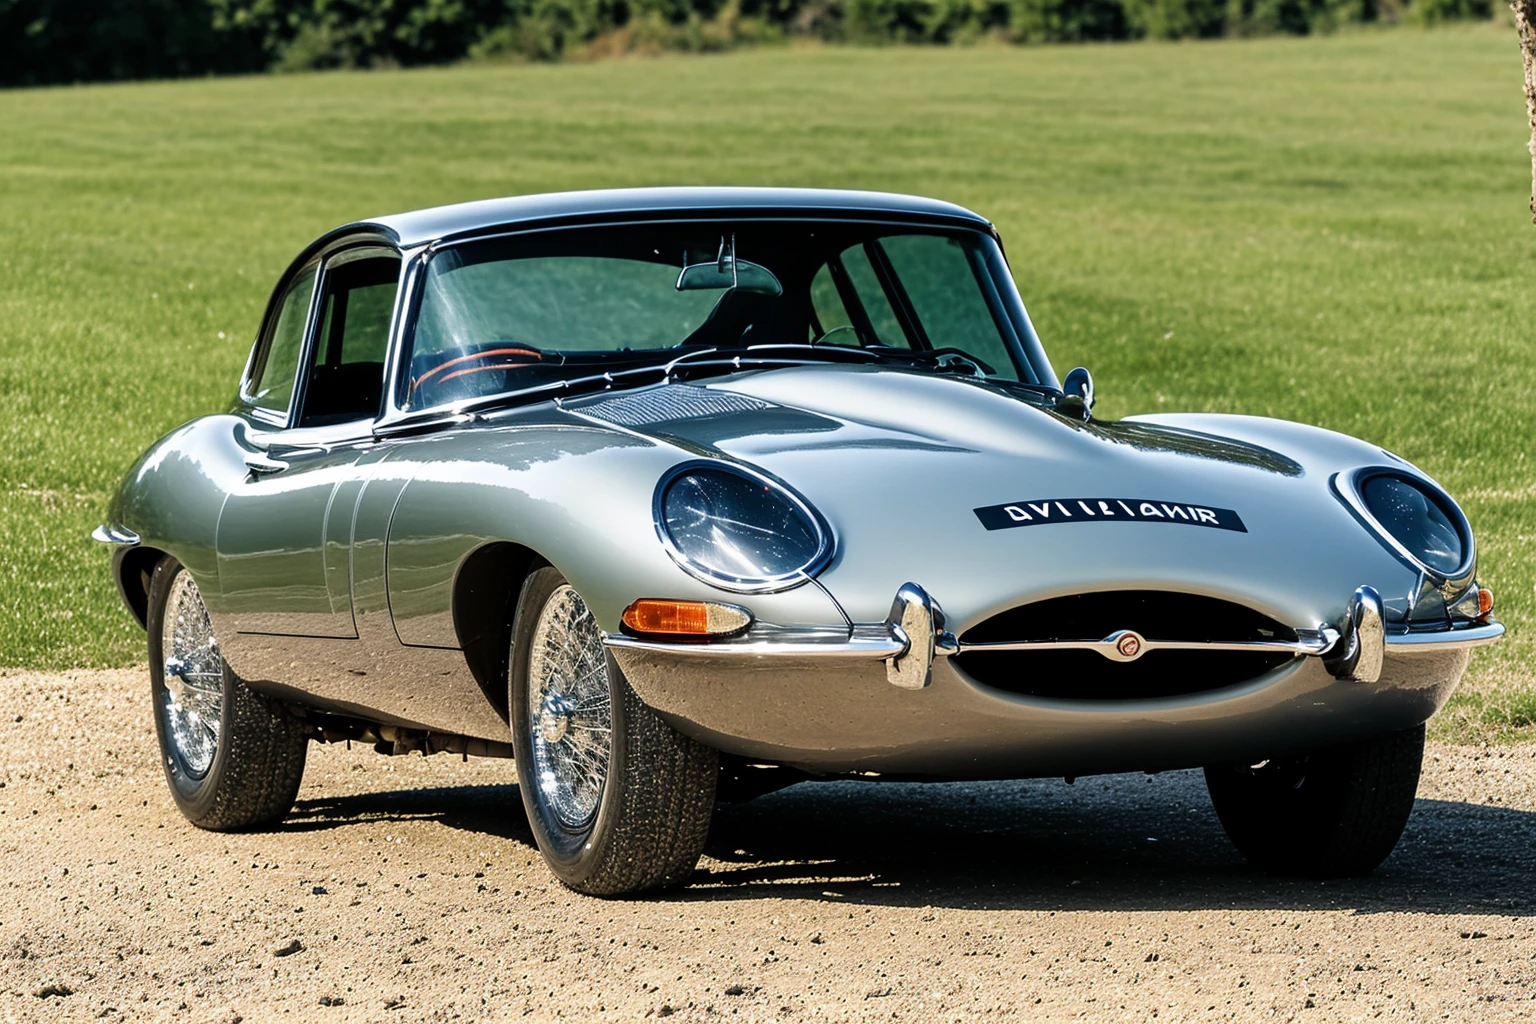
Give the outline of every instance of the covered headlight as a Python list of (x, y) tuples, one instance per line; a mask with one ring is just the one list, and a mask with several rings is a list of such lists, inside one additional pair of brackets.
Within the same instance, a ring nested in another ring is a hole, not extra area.
[(1471, 532), (1461, 511), (1449, 497), (1428, 482), (1394, 471), (1367, 471), (1356, 475), (1352, 484), (1359, 508), (1391, 547), (1417, 565), (1444, 579), (1452, 579), (1467, 574), (1472, 569), (1473, 551)]
[(717, 463), (693, 463), (675, 468), (658, 485), (655, 501), (656, 526), (665, 547), (676, 562), (693, 576), (720, 588), (737, 592), (767, 592), (788, 589), (805, 581), (826, 563), (831, 549), (830, 533), (810, 505), (783, 485), (767, 477), (736, 467), (726, 468)]

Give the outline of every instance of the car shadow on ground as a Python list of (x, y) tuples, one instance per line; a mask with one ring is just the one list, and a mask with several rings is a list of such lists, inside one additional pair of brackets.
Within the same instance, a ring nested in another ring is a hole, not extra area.
[(533, 848), (534, 840), (515, 784), (402, 789), (298, 801), (280, 827), (280, 831), (302, 832), (321, 831), (373, 821), (403, 822), (408, 821), (435, 822), (444, 826), (517, 842)]
[[(1069, 786), (1058, 779), (981, 783), (806, 782), (746, 803), (718, 807), (703, 865), (690, 886), (655, 898), (679, 902), (764, 899), (838, 900), (861, 905), (1047, 910), (1256, 909), (1523, 915), (1536, 914), (1536, 813), (1489, 805), (1420, 799), (1397, 850), (1367, 878), (1325, 881), (1273, 877), (1249, 868), (1225, 838), (1198, 771), (1084, 778)], [(533, 846), (516, 785), (404, 790), (300, 802), (285, 828), (310, 831), (373, 819), (430, 821)]]

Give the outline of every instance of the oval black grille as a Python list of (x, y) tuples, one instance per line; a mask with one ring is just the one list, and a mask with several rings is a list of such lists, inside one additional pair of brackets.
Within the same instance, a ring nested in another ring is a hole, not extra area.
[(1128, 700), (1185, 695), (1235, 685), (1264, 674), (1289, 662), (1296, 656), (1286, 652), (1152, 650), (1134, 662), (1114, 662), (1093, 650), (963, 651), (965, 644), (1012, 641), (1100, 640), (1118, 630), (1133, 630), (1149, 640), (1214, 641), (1297, 640), (1295, 631), (1243, 605), (1204, 596), (1154, 591), (1114, 591), (1066, 596), (1016, 607), (984, 621), (961, 635), (963, 653), (954, 658), (957, 667), (979, 683), (1010, 692), (1032, 696), (1093, 701)]

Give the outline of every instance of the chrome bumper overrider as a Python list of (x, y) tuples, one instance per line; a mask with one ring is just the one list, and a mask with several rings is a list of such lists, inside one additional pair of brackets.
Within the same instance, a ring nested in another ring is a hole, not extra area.
[(1149, 639), (1127, 629), (1096, 639), (975, 643), (963, 644), (946, 628), (943, 610), (921, 586), (909, 582), (898, 589), (889, 617), (882, 623), (857, 624), (849, 628), (757, 626), (735, 639), (700, 643), (647, 640), (620, 634), (604, 634), (604, 643), (611, 648), (684, 657), (859, 659), (884, 660), (889, 683), (905, 689), (923, 689), (931, 683), (934, 659), (971, 651), (1091, 650), (1118, 662), (1134, 661), (1152, 650), (1185, 650), (1286, 652), (1320, 658), (1333, 677), (1371, 683), (1379, 680), (1387, 651), (1397, 655), (1472, 647), (1497, 641), (1505, 632), (1503, 624), (1493, 621), (1433, 631), (1387, 632), (1380, 595), (1367, 585), (1354, 592), (1340, 626), (1321, 625), (1295, 629), (1298, 639), (1218, 642)]
[(98, 543), (117, 546), (132, 546), (140, 543), (139, 535), (121, 526), (103, 524), (92, 531), (91, 538)]

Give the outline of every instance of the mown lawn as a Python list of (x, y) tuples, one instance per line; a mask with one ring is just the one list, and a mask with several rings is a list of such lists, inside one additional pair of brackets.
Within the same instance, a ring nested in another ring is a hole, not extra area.
[(1526, 211), (1529, 172), (1518, 53), (1512, 29), (1487, 25), (1428, 33), (1409, 29), (1319, 38), (1200, 44), (956, 49), (766, 49), (716, 57), (217, 80), (0, 93), (0, 537), (0, 665), (65, 668), (140, 661), (142, 636), (118, 607), (103, 553), (86, 539), (123, 469), (146, 444), (181, 421), (226, 405), (272, 280), (298, 248), (322, 230), (357, 217), (485, 196), (583, 187), (675, 183), (789, 184), (883, 189), (939, 195), (986, 213), (1000, 224), (1022, 291), (1059, 370), (1090, 365), (1106, 417), (1148, 410), (1233, 410), (1309, 421), (1368, 438), (1410, 458), (1450, 486), (1480, 532), (1483, 580), (1495, 590), (1512, 640), (1477, 656), (1469, 685), (1437, 729), (1469, 740), (1533, 732), (1536, 640), (1536, 232)]

